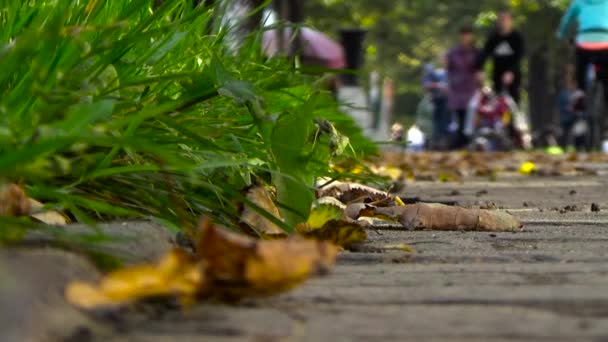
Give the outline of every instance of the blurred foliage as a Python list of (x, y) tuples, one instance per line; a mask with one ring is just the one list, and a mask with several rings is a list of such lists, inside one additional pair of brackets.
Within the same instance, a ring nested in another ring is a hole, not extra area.
[[(313, 198), (313, 181), (320, 176), (336, 177), (328, 166), (331, 158), (354, 158), (375, 150), (347, 116), (339, 112), (337, 103), (315, 78), (303, 75), (286, 60), (268, 59), (261, 54), (259, 33), (254, 33), (237, 54), (227, 50), (224, 41), (226, 30), (217, 26), (217, 14), (211, 5), (193, 6), (191, 0), (157, 2), (148, 0), (78, 1), (29, 0), (0, 2), (0, 181), (24, 184), (29, 195), (59, 210), (66, 210), (77, 221), (93, 224), (97, 221), (116, 218), (151, 218), (175, 229), (192, 227), (203, 213), (233, 227), (238, 218), (238, 203), (244, 200), (241, 190), (259, 181), (275, 185), (287, 220), (282, 227), (288, 230), (296, 223), (305, 221)], [(314, 118), (322, 118), (333, 123), (339, 132), (349, 136), (352, 147), (338, 157), (329, 145), (336, 137), (322, 133)], [(3, 227), (0, 236), (15, 236)]]
[(427, 62), (439, 63), (440, 56), (456, 43), (459, 26), (466, 24), (475, 26), (478, 36), (478, 45), (483, 44), (485, 36), (493, 27), (497, 10), (509, 9), (514, 13), (517, 27), (526, 35), (529, 55), (540, 52), (549, 56), (547, 63), (553, 80), (560, 74), (567, 60), (563, 58), (564, 54), (564, 44), (556, 41), (554, 34), (563, 11), (568, 4), (569, 0), (540, 0), (536, 1), (514, 0), (509, 1), (495, 0), (467, 0), (463, 1), (443, 0), (426, 1), (422, 0), (397, 1), (385, 0), (369, 1), (365, 0), (312, 0), (306, 2), (305, 11), (309, 24), (330, 33), (334, 33), (341, 27), (360, 27), (369, 31), (366, 40), (367, 68), (378, 70), (396, 81), (397, 92), (396, 115), (413, 115), (422, 91), (420, 85), (421, 67)]

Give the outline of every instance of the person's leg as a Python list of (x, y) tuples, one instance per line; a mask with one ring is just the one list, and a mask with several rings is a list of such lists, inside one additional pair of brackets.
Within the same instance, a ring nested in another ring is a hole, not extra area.
[(443, 109), (442, 107), (441, 100), (437, 99), (433, 99), (433, 107), (432, 130), (432, 140), (430, 145), (432, 149), (437, 149), (438, 145), (439, 145), (439, 141), (442, 135), (442, 113)]
[(590, 62), (590, 56), (589, 52), (581, 48), (576, 48), (576, 78), (577, 86), (578, 90), (585, 91), (587, 86), (587, 79), (588, 69)]
[(456, 118), (458, 125), (458, 130), (456, 136), (456, 148), (460, 148), (464, 147), (467, 143), (467, 139), (465, 134), (464, 133), (466, 122), (467, 110), (465, 109), (459, 109), (455, 111)]
[(448, 133), (448, 129), (451, 122), (451, 117), (450, 112), (447, 105), (447, 98), (439, 98), (436, 103), (436, 108), (438, 120), (438, 136), (436, 141), (439, 149), (444, 149), (448, 147)]
[(494, 91), (496, 94), (500, 94), (503, 91), (504, 87), (502, 80), (502, 74), (497, 74), (493, 75), (493, 87)]
[(560, 138), (560, 146), (565, 149), (571, 145), (573, 144), (573, 140), (572, 129), (574, 122), (571, 120), (561, 121), (561, 130), (562, 130)]
[(518, 106), (520, 105), (521, 95), (521, 84), (520, 80), (517, 79), (509, 86), (508, 91), (509, 94)]

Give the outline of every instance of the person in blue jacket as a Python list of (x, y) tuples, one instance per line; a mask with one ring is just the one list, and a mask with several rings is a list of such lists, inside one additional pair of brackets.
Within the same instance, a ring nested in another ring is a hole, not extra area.
[(561, 40), (566, 36), (570, 27), (575, 21), (578, 22), (578, 26), (576, 38), (576, 71), (577, 93), (575, 103), (585, 103), (583, 100), (587, 83), (587, 78), (589, 65), (593, 63), (608, 67), (608, 0), (574, 0), (570, 5), (567, 11), (561, 21), (558, 32), (558, 36)]

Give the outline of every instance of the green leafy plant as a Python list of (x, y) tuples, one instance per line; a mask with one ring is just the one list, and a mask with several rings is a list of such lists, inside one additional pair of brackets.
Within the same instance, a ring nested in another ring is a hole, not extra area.
[[(307, 217), (313, 197), (313, 181), (320, 176), (335, 176), (327, 164), (343, 150), (346, 156), (355, 157), (373, 150), (350, 119), (338, 111), (336, 103), (312, 77), (302, 74), (286, 60), (265, 58), (259, 46), (259, 34), (254, 34), (237, 54), (227, 50), (223, 43), (225, 32), (214, 28), (214, 9), (208, 6), (192, 6), (192, 1), (183, 0), (167, 1), (155, 8), (150, 0), (83, 1), (30, 0), (4, 2), (0, 7), (0, 105), (0, 177), (3, 181), (23, 183), (29, 196), (72, 215), (74, 220), (91, 224), (101, 220), (119, 218), (147, 218), (156, 220), (173, 229), (188, 228), (195, 224), (202, 213), (233, 227), (238, 217), (238, 202), (244, 199), (240, 191), (258, 179), (272, 183), (277, 189), (279, 204), (287, 220), (283, 227), (287, 230)], [(313, 121), (318, 117), (333, 123), (331, 133)], [(0, 236), (14, 236), (7, 228), (0, 228)], [(349, 135), (351, 148), (345, 149), (346, 141), (339, 132)]]

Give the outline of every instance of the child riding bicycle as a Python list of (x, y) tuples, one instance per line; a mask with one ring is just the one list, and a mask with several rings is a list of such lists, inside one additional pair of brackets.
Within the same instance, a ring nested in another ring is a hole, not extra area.
[(487, 151), (508, 150), (514, 147), (519, 148), (526, 149), (530, 147), (530, 142), (528, 129), (526, 121), (512, 97), (505, 90), (499, 94), (494, 93), (490, 87), (484, 87), (477, 92), (471, 100), (467, 116), (467, 120), (464, 132), (473, 142), (473, 148)]

